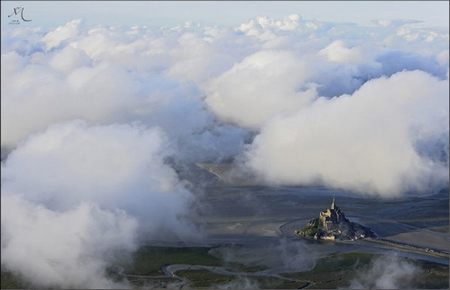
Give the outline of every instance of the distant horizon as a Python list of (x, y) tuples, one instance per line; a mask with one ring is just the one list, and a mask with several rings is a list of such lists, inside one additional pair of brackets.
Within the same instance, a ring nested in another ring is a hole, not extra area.
[(383, 2), (373, 1), (282, 1), (278, 2), (272, 1), (172, 1), (163, 2), (159, 1), (69, 1), (1, 1), (2, 15), (2, 29), (13, 28), (17, 26), (11, 25), (9, 16), (15, 7), (23, 6), (26, 16), (33, 20), (20, 25), (24, 27), (32, 27), (53, 28), (74, 19), (82, 19), (87, 26), (102, 25), (122, 26), (145, 25), (152, 27), (163, 26), (174, 26), (190, 22), (210, 25), (227, 26), (236, 26), (243, 22), (258, 16), (265, 16), (273, 18), (283, 18), (296, 13), (306, 20), (329, 21), (339, 23), (353, 23), (361, 25), (368, 25), (374, 20), (417, 20), (422, 27), (449, 28), (449, 1), (387, 1)]

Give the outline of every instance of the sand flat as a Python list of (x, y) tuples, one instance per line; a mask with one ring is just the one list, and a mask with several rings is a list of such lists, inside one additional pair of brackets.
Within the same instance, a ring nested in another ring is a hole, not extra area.
[(428, 248), (432, 248), (441, 250), (450, 251), (450, 239), (447, 233), (441, 233), (433, 231), (426, 229), (418, 229), (418, 230), (407, 232), (402, 233), (386, 237), (384, 238), (391, 240), (423, 247)]

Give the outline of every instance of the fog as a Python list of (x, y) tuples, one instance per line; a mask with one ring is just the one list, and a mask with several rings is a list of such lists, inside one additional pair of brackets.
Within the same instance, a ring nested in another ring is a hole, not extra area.
[(367, 82), (353, 94), (330, 99), (322, 98), (309, 107), (290, 114), (279, 115), (266, 124), (247, 151), (248, 165), (270, 182), (288, 184), (324, 184), (334, 187), (348, 189), (367, 194), (377, 194), (383, 196), (397, 196), (408, 191), (423, 192), (431, 192), (435, 188), (444, 187), (448, 182), (448, 158), (441, 160), (432, 159), (427, 153), (418, 149), (419, 144), (428, 145), (437, 143), (435, 151), (448, 151), (448, 107), (449, 85), (448, 80), (441, 81), (423, 72), (414, 71), (397, 73), (388, 78), (381, 78)]
[(240, 246), (230, 246), (213, 249), (211, 253), (215, 256), (219, 257), (227, 263), (237, 263), (249, 266), (258, 266), (269, 269), (275, 272), (299, 272), (313, 269), (319, 254), (309, 248), (304, 242), (299, 240), (294, 241), (283, 238), (276, 241), (269, 242), (264, 245), (259, 245), (250, 247)]
[(73, 121), (51, 126), (44, 132), (31, 135), (12, 152), (2, 166), (2, 263), (43, 287), (62, 285), (70, 287), (110, 287), (111, 282), (106, 279), (103, 272), (115, 251), (130, 251), (136, 248), (139, 233), (146, 236), (168, 239), (191, 240), (200, 234), (184, 217), (188, 215), (188, 209), (193, 197), (178, 178), (173, 169), (164, 163), (163, 158), (169, 154), (167, 139), (160, 130), (133, 125), (88, 126), (84, 121)]
[[(300, 185), (317, 184), (344, 189), (360, 195), (375, 195), (385, 198), (434, 192), (448, 185), (449, 148), (448, 77), (448, 31), (414, 26), (410, 21), (378, 21), (368, 26), (305, 20), (297, 14), (279, 20), (261, 16), (234, 27), (222, 27), (205, 24), (187, 23), (172, 27), (150, 28), (143, 26), (118, 27), (108, 26), (88, 26), (76, 19), (53, 29), (17, 27), (2, 28), (1, 70), (2, 222), (2, 266), (41, 287), (88, 288), (127, 287), (109, 279), (104, 271), (115, 261), (115, 252), (129, 253), (148, 240), (190, 242), (206, 234), (194, 226), (191, 218), (197, 191), (177, 174), (178, 168), (192, 168), (195, 162), (221, 162), (235, 160), (236, 165), (265, 184)], [(297, 267), (297, 261), (289, 261), (290, 253), (280, 253), (279, 267)], [(298, 246), (280, 245), (290, 251), (299, 252)]]
[(403, 260), (394, 254), (390, 256), (382, 256), (376, 259), (365, 269), (360, 269), (357, 273), (357, 277), (351, 281), (349, 289), (397, 289), (401, 288), (405, 289), (410, 288), (415, 288), (414, 282), (417, 282), (417, 277), (422, 271), (422, 269), (411, 262), (406, 260)]

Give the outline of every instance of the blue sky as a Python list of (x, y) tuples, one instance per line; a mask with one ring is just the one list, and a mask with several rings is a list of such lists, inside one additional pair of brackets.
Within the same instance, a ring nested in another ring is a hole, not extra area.
[(260, 2), (252, 1), (205, 1), (201, 2), (175, 1), (164, 2), (128, 1), (70, 1), (2, 1), (2, 27), (10, 27), (8, 15), (12, 12), (13, 7), (23, 6), (25, 16), (33, 20), (27, 24), (21, 23), (22, 25), (48, 27), (54, 27), (73, 19), (82, 18), (86, 25), (102, 24), (107, 25), (139, 25), (158, 26), (175, 25), (190, 21), (225, 26), (236, 25), (250, 18), (261, 15), (277, 18), (285, 17), (290, 14), (298, 14), (307, 19), (313, 19), (337, 22), (353, 22), (367, 25), (373, 19), (412, 19), (424, 21), (422, 25), (430, 27), (449, 27), (449, 1), (443, 1), (347, 1), (290, 1), (286, 2), (264, 1)]

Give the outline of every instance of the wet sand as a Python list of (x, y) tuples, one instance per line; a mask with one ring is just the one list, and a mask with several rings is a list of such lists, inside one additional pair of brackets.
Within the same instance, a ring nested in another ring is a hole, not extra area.
[[(426, 248), (449, 250), (449, 240), (448, 233), (430, 230), (427, 228), (448, 227), (449, 220), (448, 192), (443, 192), (430, 196), (385, 200), (368, 197), (358, 197), (345, 192), (331, 190), (319, 187), (279, 187), (247, 186), (237, 187), (216, 186), (207, 188), (200, 199), (199, 216), (198, 221), (208, 235), (204, 242), (210, 244), (233, 243), (251, 244), (274, 240), (284, 237), (291, 239), (299, 239), (292, 234), (294, 230), (301, 227), (309, 220), (318, 216), (319, 212), (329, 206), (333, 197), (336, 197), (336, 202), (350, 220), (360, 223), (369, 227), (373, 230), (382, 238), (400, 242), (405, 242)], [(319, 252), (348, 251), (358, 250), (373, 251), (369, 246), (356, 243), (352, 245), (338, 246), (332, 244), (315, 245)], [(374, 250), (378, 252), (388, 251), (388, 249)]]

